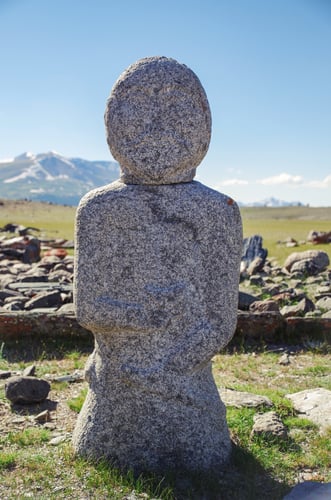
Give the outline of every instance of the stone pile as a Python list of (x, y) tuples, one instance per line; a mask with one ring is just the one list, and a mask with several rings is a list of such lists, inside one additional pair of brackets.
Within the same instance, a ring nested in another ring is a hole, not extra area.
[(42, 310), (54, 311), (59, 309), (63, 306), (70, 309), (68, 304), (72, 303), (73, 259), (74, 258), (62, 252), (54, 251), (54, 255), (48, 255), (43, 257), (37, 262), (31, 264), (25, 263), (18, 259), (13, 259), (3, 258), (0, 262), (0, 312)]
[(249, 311), (256, 314), (270, 312), (280, 315), (284, 318), (295, 317), (318, 318), (331, 318), (331, 271), (328, 267), (330, 263), (326, 252), (315, 250), (309, 250), (304, 252), (297, 252), (292, 254), (287, 258), (283, 267), (274, 264), (270, 261), (266, 260), (262, 268), (258, 272), (254, 269), (249, 275), (247, 266), (241, 276), (239, 299), (239, 309), (243, 311)]
[[(331, 319), (331, 271), (327, 254), (321, 251), (314, 250), (290, 254), (283, 267), (278, 266), (265, 257), (261, 268), (260, 257), (247, 263), (246, 257), (242, 259), (242, 268), (239, 297), (239, 311), (245, 311), (258, 315), (266, 313), (273, 313), (281, 319), (297, 317)], [(55, 255), (43, 256), (40, 261), (30, 264), (24, 264), (21, 260), (4, 258), (0, 259), (0, 312), (38, 311), (49, 312), (56, 311), (73, 314), (72, 293), (73, 271), (73, 257), (58, 251), (54, 251)], [(255, 269), (258, 264), (261, 270)]]

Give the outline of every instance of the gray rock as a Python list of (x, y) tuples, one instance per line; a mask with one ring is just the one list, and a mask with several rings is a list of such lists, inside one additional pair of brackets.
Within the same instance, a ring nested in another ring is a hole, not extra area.
[(304, 316), (306, 313), (314, 311), (315, 309), (314, 303), (309, 299), (305, 297), (299, 301), (297, 304), (283, 307), (280, 312), (284, 317), (299, 316)]
[(21, 295), (16, 294), (12, 296), (10, 296), (4, 299), (4, 303), (7, 304), (14, 302), (19, 302), (19, 301), (23, 303), (23, 304), (28, 301), (28, 298)]
[(241, 262), (241, 268), (240, 266), (241, 273), (254, 274), (262, 269), (267, 257), (267, 250), (263, 249), (262, 242), (262, 237), (258, 235), (253, 236), (248, 238), (243, 239), (243, 248)]
[(13, 291), (6, 289), (8, 290), (0, 290), (0, 301), (4, 301), (9, 298), (17, 298), (21, 296), (17, 293), (18, 292)]
[(282, 288), (279, 284), (273, 283), (266, 284), (262, 289), (262, 291), (264, 294), (268, 294), (273, 297), (281, 293)]
[[(252, 276), (251, 274), (249, 280), (251, 285), (256, 286), (262, 286), (264, 283), (263, 278), (259, 275), (253, 274)], [(248, 274), (250, 273), (247, 270)]]
[(255, 273), (262, 270), (264, 266), (265, 260), (265, 258), (260, 257), (262, 256), (257, 256), (257, 258), (256, 256), (252, 262), (251, 261), (247, 268), (247, 274), (250, 276), (255, 275)]
[(288, 353), (284, 353), (280, 358), (278, 361), (278, 364), (285, 366), (289, 365), (291, 363), (289, 354)]
[(48, 276), (48, 280), (49, 282), (53, 282), (70, 283), (72, 280), (72, 273), (71, 273), (66, 270), (55, 270), (51, 272), (50, 272)]
[(306, 481), (296, 485), (282, 500), (330, 500), (331, 496), (331, 483), (323, 483), (312, 481)]
[(251, 393), (239, 391), (234, 390), (226, 388), (220, 388), (219, 391), (222, 400), (226, 406), (230, 406), (238, 408), (247, 407), (254, 408), (258, 408), (262, 406), (272, 407), (273, 405), (270, 399), (265, 396), (258, 395)]
[(35, 376), (36, 370), (36, 366), (34, 365), (28, 365), (23, 371), (23, 376)]
[(52, 256), (46, 256), (42, 258), (40, 262), (35, 266), (42, 269), (51, 270), (57, 264), (62, 262), (60, 258), (54, 255), (50, 255)]
[(279, 312), (279, 306), (277, 302), (273, 300), (265, 300), (263, 301), (256, 301), (250, 305), (249, 309), (250, 311), (255, 313), (266, 312)]
[(34, 416), (34, 420), (37, 422), (41, 424), (48, 422), (51, 420), (51, 415), (49, 410), (47, 409)]
[(7, 311), (19, 311), (24, 309), (24, 301), (15, 299), (16, 300), (5, 303), (2, 307), (2, 310)]
[(118, 80), (109, 99), (105, 117), (110, 148), (121, 167), (122, 180), (88, 193), (79, 204), (76, 225), (75, 302), (78, 321), (95, 334), (95, 349), (85, 368), (89, 389), (73, 435), (74, 450), (80, 455), (110, 458), (123, 468), (160, 471), (182, 468), (199, 471), (219, 468), (229, 457), (231, 444), (225, 417), (225, 406), (221, 401), (211, 373), (211, 357), (228, 343), (234, 332), (237, 314), (239, 269), (242, 240), (240, 214), (233, 200), (192, 180), (195, 169), (207, 151), (210, 134), (210, 114), (207, 99), (198, 79), (189, 69), (173, 60), (164, 58), (148, 58), (130, 67)]
[(68, 435), (64, 434), (62, 435), (60, 435), (56, 436), (49, 441), (48, 444), (52, 446), (58, 446), (58, 445), (63, 443), (63, 442), (67, 441), (68, 437)]
[(322, 297), (315, 303), (315, 307), (325, 311), (325, 312), (330, 311), (331, 311), (331, 297)]
[(251, 433), (252, 437), (258, 435), (262, 435), (266, 437), (276, 437), (286, 439), (287, 437), (287, 430), (285, 426), (277, 413), (273, 411), (269, 411), (269, 412), (258, 414), (254, 416), (254, 424)]
[(303, 252), (296, 252), (290, 255), (286, 260), (284, 264), (284, 267), (287, 271), (292, 273), (297, 272), (301, 272), (305, 274), (314, 275), (325, 270), (330, 263), (329, 258), (327, 253), (322, 251), (316, 250), (310, 250)]
[(70, 314), (74, 315), (75, 312), (74, 305), (73, 303), (65, 303), (67, 304), (63, 304), (58, 310), (57, 308), (57, 313), (60, 314)]
[(256, 297), (248, 293), (241, 291), (239, 291), (239, 297), (238, 308), (245, 311), (249, 310), (250, 306), (258, 299)]
[(25, 304), (25, 309), (29, 310), (33, 309), (54, 307), (62, 305), (62, 300), (60, 291), (51, 291), (49, 292), (41, 292), (36, 295), (30, 300)]
[(40, 379), (34, 377), (22, 376), (16, 376), (8, 379), (5, 384), (5, 394), (6, 398), (10, 400), (14, 404), (26, 404), (37, 403), (42, 401), (46, 399), (50, 390), (50, 384), (46, 380)]
[(323, 388), (315, 388), (302, 391), (292, 394), (287, 394), (286, 397), (292, 401), (294, 408), (298, 413), (298, 416), (302, 418), (307, 418), (320, 427), (322, 433), (329, 427), (331, 426), (331, 391)]
[(55, 377), (52, 380), (55, 382), (66, 382), (71, 383), (80, 382), (84, 381), (84, 374), (82, 371), (78, 370), (77, 370), (71, 374)]

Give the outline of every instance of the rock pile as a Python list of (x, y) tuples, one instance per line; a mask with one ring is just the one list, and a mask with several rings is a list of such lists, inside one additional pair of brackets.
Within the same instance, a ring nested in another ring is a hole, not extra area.
[(328, 267), (330, 263), (329, 258), (326, 252), (315, 250), (310, 250), (303, 252), (297, 252), (292, 254), (287, 258), (283, 267), (274, 264), (270, 261), (266, 260), (258, 273), (254, 268), (254, 273), (249, 273), (250, 266), (246, 266), (241, 275), (239, 302), (239, 309), (256, 313), (272, 312), (280, 315), (284, 318), (293, 317), (314, 317), (331, 318), (331, 271)]
[(48, 255), (43, 257), (37, 262), (31, 264), (25, 263), (18, 259), (14, 259), (3, 258), (0, 262), (0, 311), (29, 311), (39, 309), (46, 309), (57, 310), (63, 306), (72, 302), (73, 261), (73, 257), (55, 251), (53, 255)]
[[(291, 253), (282, 268), (267, 258), (267, 252), (262, 247), (262, 238), (253, 237), (249, 239), (256, 250), (255, 254), (248, 249), (249, 245), (244, 246), (239, 293), (238, 321), (237, 332), (253, 339), (263, 337), (266, 341), (275, 340), (275, 332), (292, 333), (298, 331), (303, 334), (309, 333), (316, 325), (325, 332), (331, 332), (331, 272), (328, 255), (324, 251), (314, 250)], [(72, 293), (73, 271), (73, 258), (62, 248), (45, 251), (39, 261), (30, 264), (23, 263), (21, 259), (0, 255), (0, 324), (2, 317), (12, 333), (17, 330), (18, 335), (22, 328), (17, 323), (14, 328), (12, 315), (21, 315), (25, 313), (43, 313), (43, 331), (48, 328), (45, 322), (45, 317), (50, 318), (55, 311), (57, 319), (49, 322), (49, 328), (54, 330), (54, 321), (64, 320), (61, 329), (65, 331), (76, 331), (80, 335), (85, 332), (75, 322)], [(38, 330), (36, 320), (24, 330)], [(31, 315), (24, 314), (24, 321), (32, 320)], [(70, 315), (70, 325), (65, 323)]]

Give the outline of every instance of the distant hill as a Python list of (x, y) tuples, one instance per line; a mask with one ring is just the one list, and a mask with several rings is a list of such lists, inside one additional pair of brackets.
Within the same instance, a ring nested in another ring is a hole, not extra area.
[(93, 188), (108, 184), (119, 178), (119, 164), (114, 161), (90, 161), (79, 158), (67, 158), (52, 151), (35, 155), (31, 153), (25, 153), (9, 160), (0, 160), (0, 197), (11, 199), (25, 199), (52, 202), (58, 204), (77, 205), (81, 197)]
[(260, 201), (249, 203), (243, 203), (239, 202), (238, 205), (244, 207), (272, 207), (301, 206), (305, 206), (299, 201), (295, 201), (289, 202), (282, 200), (277, 199), (273, 197), (271, 197)]

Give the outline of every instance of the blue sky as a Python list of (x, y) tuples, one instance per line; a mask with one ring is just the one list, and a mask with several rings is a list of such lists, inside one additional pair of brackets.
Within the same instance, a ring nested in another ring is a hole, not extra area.
[(0, 0), (0, 159), (16, 156), (26, 151), (37, 153), (55, 150), (67, 156), (104, 160), (111, 159), (106, 143), (103, 121), (105, 103), (113, 84), (121, 72), (130, 64), (140, 58), (153, 55), (166, 55), (188, 65), (199, 77), (207, 93), (213, 117), (213, 133), (209, 152), (198, 170), (197, 179), (243, 202), (256, 201), (272, 196), (289, 201), (297, 200), (315, 206), (331, 204), (331, 0), (128, 0), (124, 1), (102, 0)]

